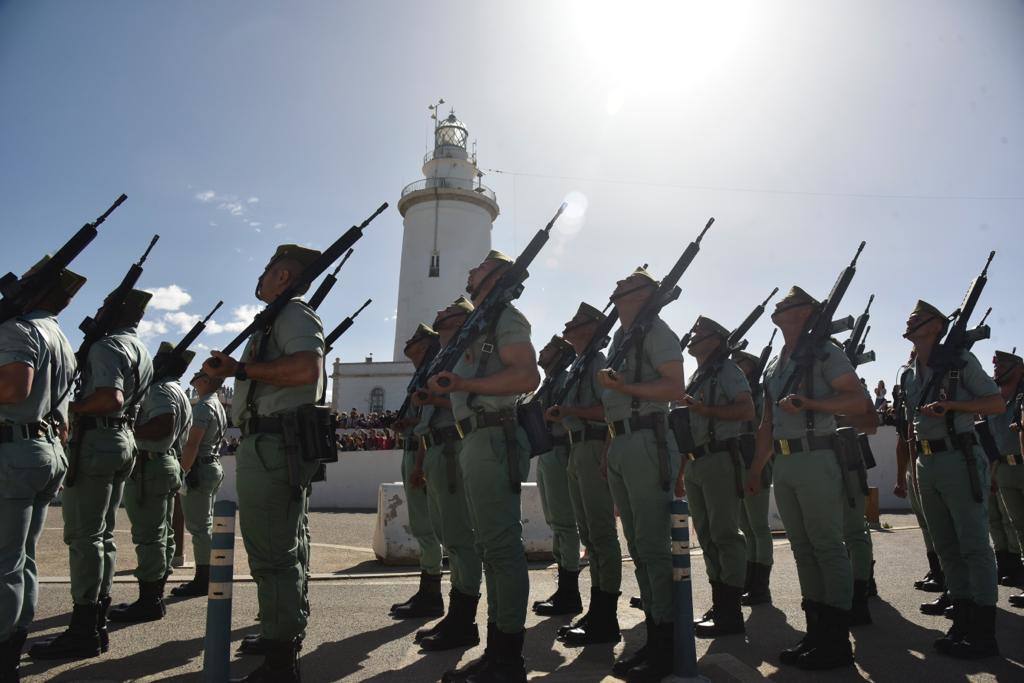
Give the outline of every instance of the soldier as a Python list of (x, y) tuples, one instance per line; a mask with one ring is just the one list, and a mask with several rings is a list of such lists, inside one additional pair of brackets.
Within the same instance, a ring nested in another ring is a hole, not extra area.
[[(975, 443), (965, 453), (959, 439), (974, 441), (973, 415), (998, 415), (1006, 410), (996, 383), (985, 374), (975, 356), (967, 351), (962, 352), (963, 367), (952, 377), (943, 377), (933, 395), (923, 395), (931, 380), (932, 371), (928, 366), (929, 357), (948, 326), (948, 318), (930, 304), (920, 300), (909, 317), (904, 337), (914, 344), (915, 362), (901, 375), (900, 384), (906, 395), (905, 407), (906, 421), (912, 425), (911, 436), (918, 452), (917, 473), (923, 509), (945, 576), (947, 588), (953, 604), (953, 624), (945, 636), (936, 640), (934, 645), (939, 652), (959, 658), (972, 659), (999, 654), (994, 632), (997, 579), (993, 553), (988, 541), (986, 499), (989, 487), (989, 469), (983, 453)], [(972, 480), (978, 484), (978, 490), (973, 490)]]
[(685, 485), (684, 491), (676, 491), (677, 497), (687, 496), (692, 522), (704, 554), (707, 573), (712, 587), (712, 608), (694, 626), (694, 635), (706, 638), (745, 632), (741, 603), (745, 578), (745, 547), (739, 529), (745, 471), (738, 438), (744, 422), (754, 419), (755, 412), (748, 381), (740, 368), (728, 357), (715, 361), (727, 343), (730, 331), (712, 319), (702, 316), (694, 323), (688, 352), (698, 360), (698, 367), (688, 385), (695, 394), (683, 396), (682, 404), (688, 407), (694, 449), (681, 455), (681, 476)]
[[(516, 424), (516, 405), (521, 395), (536, 390), (540, 380), (528, 321), (512, 304), (507, 304), (482, 335), (474, 339), (452, 372), (444, 371), (429, 379), (428, 389), (435, 394), (450, 394), (454, 416), (463, 441), (460, 459), (477, 550), (483, 564), (487, 588), (488, 620), (487, 646), (483, 656), (462, 668), (446, 672), (442, 680), (447, 681), (526, 681), (526, 672), (522, 654), (529, 587), (528, 568), (522, 538), (520, 487), (529, 472), (529, 447), (525, 431)], [(475, 306), (480, 305), (513, 262), (507, 255), (494, 250), (468, 274), (467, 289)]]
[[(569, 392), (562, 405), (550, 407), (546, 414), (549, 420), (560, 421), (569, 435), (570, 451), (567, 473), (569, 492), (581, 541), (588, 551), (591, 583), (591, 599), (587, 614), (567, 628), (560, 629), (558, 639), (569, 647), (618, 642), (621, 637), (617, 615), (617, 606), (621, 583), (622, 563), (614, 506), (608, 483), (602, 471), (602, 462), (607, 431), (597, 372), (605, 366), (605, 355), (598, 351), (583, 369), (580, 380)], [(576, 314), (565, 326), (563, 334), (578, 354), (584, 352), (605, 317), (601, 311), (582, 302)]]
[(987, 506), (989, 532), (995, 553), (998, 583), (1003, 586), (1020, 586), (1021, 570), (1021, 548), (1017, 533), (1013, 525), (1007, 509), (999, 493), (998, 461), (992, 463), (990, 493)]
[[(996, 351), (993, 359), (994, 371), (993, 375), (1007, 408), (1003, 414), (987, 417), (988, 425), (999, 452), (1000, 459), (994, 466), (993, 476), (998, 483), (998, 497), (1002, 503), (1011, 524), (1011, 530), (1006, 533), (1019, 539), (1024, 535), (1024, 462), (1021, 457), (1021, 435), (1020, 426), (1017, 422), (1020, 418), (1020, 403), (1024, 396), (1024, 359), (1014, 353)], [(1010, 597), (1010, 604), (1019, 607), (1024, 607), (1024, 594)]]
[[(412, 476), (420, 441), (412, 431), (419, 421), (419, 409), (403, 423), (394, 426), (402, 432), (401, 441), (403, 451), (402, 474), (408, 512), (410, 530), (420, 549), (420, 582), (418, 590), (408, 601), (392, 605), (390, 615), (397, 619), (438, 617), (445, 613), (440, 589), (442, 550), (432, 522), (431, 505), (425, 487), (413, 486)], [(406, 344), (403, 352), (413, 363), (414, 367), (418, 368), (430, 360), (430, 354), (438, 345), (438, 333), (429, 326), (421, 323)]]
[(227, 418), (217, 393), (224, 380), (211, 378), (198, 371), (190, 380), (199, 397), (192, 410), (192, 423), (182, 454), (181, 466), (184, 473), (184, 490), (180, 496), (185, 525), (191, 535), (196, 568), (193, 579), (172, 589), (170, 595), (183, 598), (208, 595), (213, 518), (213, 506), (224, 475), (219, 452), (227, 425)]
[[(476, 621), (482, 575), (482, 566), (476, 550), (459, 457), (462, 445), (448, 398), (431, 395), (423, 402), (415, 394), (412, 403), (423, 406), (420, 420), (414, 431), (420, 442), (416, 463), (411, 478), (414, 488), (426, 488), (431, 511), (436, 511), (435, 530), (448, 553), (451, 584), (448, 614), (430, 628), (418, 630), (415, 639), (425, 651), (439, 651), (462, 647), (471, 647), (479, 643), (479, 632)], [(449, 343), (474, 307), (464, 296), (460, 298), (437, 313), (433, 327), (439, 335), (442, 348)]]
[[(203, 366), (203, 373), (214, 379), (236, 378), (231, 420), (242, 429), (242, 438), (236, 453), (240, 527), (252, 575), (256, 583), (260, 618), (260, 634), (266, 655), (263, 664), (240, 681), (252, 683), (259, 681), (299, 681), (298, 653), (306, 624), (303, 591), (306, 573), (299, 553), (302, 514), (308, 484), (319, 464), (303, 458), (295, 435), (286, 428), (295, 412), (318, 401), (322, 391), (324, 340), (321, 320), (301, 298), (291, 299), (266, 330), (257, 331), (249, 340), (239, 362), (216, 350)], [(295, 245), (281, 245), (259, 278), (255, 296), (268, 304), (289, 289), (304, 270), (318, 258), (321, 252)]]
[[(744, 537), (747, 563), (742, 605), (771, 604), (770, 579), (773, 562), (773, 541), (769, 521), (771, 470), (770, 460), (762, 470), (762, 488), (755, 496), (745, 492), (741, 506), (740, 527)], [(754, 435), (763, 415), (764, 395), (761, 378), (755, 375), (760, 361), (758, 357), (743, 351), (732, 353), (732, 358), (744, 373), (751, 388), (755, 412), (755, 418), (745, 423), (744, 434)], [(750, 465), (748, 463), (744, 482), (749, 474)]]
[(118, 605), (110, 611), (110, 621), (130, 623), (159, 620), (166, 614), (163, 597), (166, 578), (171, 571), (170, 562), (173, 556), (173, 531), (170, 524), (174, 496), (181, 486), (178, 441), (190, 429), (192, 414), (190, 402), (178, 382), (195, 354), (186, 350), (179, 358), (173, 354), (174, 346), (168, 342), (162, 342), (153, 360), (154, 379), (143, 400), (134, 432), (137, 446), (135, 465), (125, 488), (125, 505), (131, 525), (132, 539), (135, 544), (138, 564), (135, 574), (139, 585), (139, 598), (135, 603)]
[[(671, 673), (674, 621), (670, 523), (671, 485), (678, 467), (678, 453), (674, 439), (667, 438), (667, 418), (670, 401), (681, 399), (684, 380), (680, 340), (660, 317), (655, 317), (618, 372), (605, 369), (598, 373), (608, 432), (605, 457), (609, 487), (619, 512), (640, 590), (647, 628), (647, 642), (639, 651), (616, 662), (612, 671), (633, 681), (656, 681)], [(637, 315), (658, 288), (658, 283), (644, 268), (638, 268), (633, 274), (618, 282), (612, 298), (622, 324), (614, 336), (609, 355), (613, 354)]]
[(773, 482), (775, 497), (796, 560), (808, 631), (798, 644), (780, 653), (780, 662), (811, 670), (833, 668), (854, 663), (848, 634), (853, 582), (850, 564), (843, 541), (843, 478), (835, 452), (836, 414), (856, 415), (864, 411), (863, 388), (841, 348), (830, 342), (824, 345), (810, 370), (786, 397), (779, 394), (798, 367), (789, 356), (819, 303), (803, 290), (794, 286), (775, 308), (772, 319), (786, 340), (780, 355), (771, 361), (766, 372), (764, 414), (757, 438), (757, 454), (747, 480), (747, 491), (754, 496), (762, 490), (762, 469), (774, 452)]
[[(137, 409), (153, 376), (153, 369), (150, 354), (138, 336), (136, 328), (152, 295), (142, 290), (130, 290), (115, 315), (111, 332), (91, 346), (82, 373), (82, 384), (77, 398), (68, 405), (73, 418), (70, 449), (69, 476), (62, 495), (64, 541), (68, 545), (72, 596), (74, 603), (70, 627), (56, 638), (35, 644), (29, 651), (34, 659), (77, 659), (95, 656), (108, 648), (107, 616), (116, 558), (114, 531), (117, 510), (121, 503), (125, 481), (131, 471), (136, 445), (132, 429)], [(103, 306), (111, 305), (108, 297)]]
[[(558, 422), (550, 422), (553, 450), (537, 456), (537, 480), (545, 521), (553, 533), (553, 552), (557, 567), (557, 590), (545, 600), (533, 602), (532, 611), (539, 616), (554, 616), (578, 614), (583, 610), (578, 582), (580, 570), (579, 565), (580, 538), (570, 497), (567, 472), (569, 447), (568, 438), (565, 427)], [(555, 369), (551, 366), (564, 354), (574, 352), (570, 343), (556, 334), (538, 355), (538, 362), (546, 376)], [(551, 395), (537, 397), (545, 407), (550, 406)], [(550, 385), (551, 390), (558, 389), (556, 385)]]
[(62, 444), (68, 421), (68, 395), (75, 369), (75, 355), (55, 319), (87, 280), (65, 268), (48, 289), (26, 307), (22, 314), (0, 324), (0, 464), (0, 491), (0, 582), (0, 680), (17, 682), (20, 656), (37, 606), (38, 592), (36, 545), (45, 521), (49, 504), (59, 488), (66, 472), (67, 462)]

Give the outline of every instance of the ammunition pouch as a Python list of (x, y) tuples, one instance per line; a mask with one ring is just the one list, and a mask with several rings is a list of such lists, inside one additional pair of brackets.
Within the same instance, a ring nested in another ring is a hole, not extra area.
[(526, 433), (529, 444), (531, 458), (550, 451), (554, 448), (554, 443), (549, 426), (544, 417), (544, 408), (539, 401), (531, 401), (517, 405), (516, 416), (519, 426), (523, 428)]
[(877, 463), (870, 446), (870, 441), (868, 435), (862, 433), (858, 435), (858, 439), (860, 450), (860, 454), (864, 465), (864, 469), (869, 470), (877, 466)]
[[(846, 493), (850, 507), (855, 507), (855, 501), (853, 496), (849, 494), (849, 475), (850, 471), (859, 473), (863, 471), (863, 463), (860, 448), (859, 436), (856, 430), (850, 426), (837, 429), (833, 442), (833, 447), (840, 469), (844, 492)], [(861, 485), (862, 492), (866, 495), (866, 475), (862, 478)]]
[(669, 424), (678, 447), (680, 453), (685, 455), (694, 451), (696, 446), (694, 442), (690, 420), (690, 407), (680, 407), (674, 409), (669, 412)]
[(199, 464), (197, 461), (186, 474), (184, 478), (184, 482), (187, 489), (193, 489), (198, 487), (200, 483), (197, 464)]
[(1002, 460), (999, 450), (987, 420), (983, 419), (974, 422), (974, 430), (979, 444), (984, 451), (990, 463)]
[(738, 443), (739, 451), (743, 461), (744, 466), (747, 470), (751, 468), (756, 454), (756, 435), (752, 433), (741, 434), (737, 439)]
[(304, 461), (324, 463), (337, 462), (337, 435), (338, 423), (337, 416), (328, 406), (311, 404), (298, 407), (294, 412), (302, 457)]

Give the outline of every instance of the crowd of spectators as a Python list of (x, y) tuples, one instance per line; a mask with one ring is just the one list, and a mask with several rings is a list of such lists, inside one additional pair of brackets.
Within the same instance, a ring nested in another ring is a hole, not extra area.
[(371, 412), (367, 414), (362, 413), (353, 408), (347, 413), (343, 412), (339, 414), (339, 419), (341, 428), (346, 429), (361, 429), (366, 430), (385, 429), (390, 428), (396, 418), (395, 411), (389, 410), (378, 412)]
[(339, 434), (339, 441), (340, 451), (387, 450), (395, 449), (397, 445), (396, 437), (393, 431), (389, 429), (358, 429), (351, 431)]

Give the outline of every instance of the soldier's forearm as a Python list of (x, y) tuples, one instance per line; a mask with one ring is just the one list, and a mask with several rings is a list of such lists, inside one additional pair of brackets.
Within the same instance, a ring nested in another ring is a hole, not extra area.
[(619, 392), (643, 401), (673, 401), (681, 399), (684, 393), (682, 385), (673, 379), (663, 377), (652, 381), (640, 383), (627, 383), (620, 385)]
[(71, 402), (69, 406), (70, 412), (83, 415), (102, 415), (116, 412), (122, 409), (124, 405), (124, 398), (121, 390), (110, 387), (102, 387), (83, 399)]
[(702, 414), (706, 416), (717, 420), (734, 421), (743, 421), (752, 420), (756, 416), (754, 406), (752, 400), (748, 397), (745, 401), (741, 400), (725, 405), (705, 405), (702, 410)]
[(503, 396), (524, 394), (536, 389), (540, 381), (540, 376), (535, 366), (527, 367), (510, 366), (492, 375), (484, 377), (462, 378), (459, 390), (480, 395), (495, 396)]
[(147, 440), (159, 440), (167, 438), (173, 434), (174, 426), (174, 416), (168, 413), (157, 416), (140, 425), (136, 426), (134, 430), (136, 438)]
[(803, 409), (835, 415), (840, 414), (850, 416), (857, 416), (863, 414), (865, 409), (865, 403), (860, 393), (843, 391), (829, 398), (817, 399), (806, 398)]
[(572, 416), (585, 420), (592, 421), (604, 421), (605, 417), (603, 403), (591, 406), (574, 406), (567, 408), (563, 408), (563, 413)]
[(956, 411), (985, 416), (990, 415), (998, 415), (1005, 412), (1006, 406), (999, 394), (992, 395), (967, 401), (952, 401), (948, 402), (949, 409)]
[(272, 361), (245, 363), (245, 369), (249, 379), (274, 386), (281, 387), (303, 386), (317, 383), (321, 377), (323, 360), (319, 353), (311, 351), (302, 351), (279, 358)]

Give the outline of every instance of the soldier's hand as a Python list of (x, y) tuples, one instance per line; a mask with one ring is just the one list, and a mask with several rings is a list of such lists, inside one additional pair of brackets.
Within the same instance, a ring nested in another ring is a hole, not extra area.
[(431, 377), (428, 381), (427, 387), (432, 393), (439, 394), (447, 394), (461, 389), (463, 385), (463, 380), (460, 376), (448, 371), (443, 371)]
[(623, 377), (609, 368), (605, 368), (598, 372), (597, 377), (599, 383), (603, 388), (613, 390), (622, 393), (622, 388), (625, 384)]
[(428, 393), (420, 391), (414, 391), (411, 395), (411, 402), (413, 406), (421, 407), (430, 403), (430, 397)]
[(66, 447), (68, 442), (68, 427), (65, 423), (61, 422), (57, 424), (58, 435), (62, 445)]
[(684, 474), (682, 469), (681, 469), (675, 483), (675, 488), (674, 493), (676, 498), (684, 498), (686, 495)]
[(790, 394), (779, 401), (778, 405), (785, 413), (792, 415), (798, 414), (806, 409), (806, 397), (794, 394)]
[(895, 485), (893, 490), (893, 494), (897, 497), (905, 499), (907, 496), (907, 490), (905, 480), (900, 482)]
[(943, 417), (949, 408), (950, 402), (948, 401), (936, 401), (938, 402), (929, 403), (922, 407), (921, 412), (930, 417)]
[(560, 423), (565, 415), (561, 406), (556, 405), (548, 408), (545, 412), (544, 416), (546, 421), (553, 422), (558, 422)]
[(691, 408), (697, 415), (702, 415), (705, 407), (702, 402), (687, 394), (684, 395), (680, 402), (684, 406)]
[(760, 472), (755, 473), (752, 471), (748, 474), (745, 486), (745, 490), (749, 496), (756, 496), (761, 492), (762, 486), (762, 478)]
[[(208, 376), (215, 379), (232, 377), (237, 371), (238, 362), (229, 356), (219, 351), (213, 350), (211, 353), (211, 358), (206, 360), (202, 367), (203, 372)], [(211, 361), (214, 360), (218, 361), (215, 366)]]
[(422, 468), (416, 465), (410, 475), (410, 484), (413, 489), (425, 488), (426, 482), (424, 472)]

